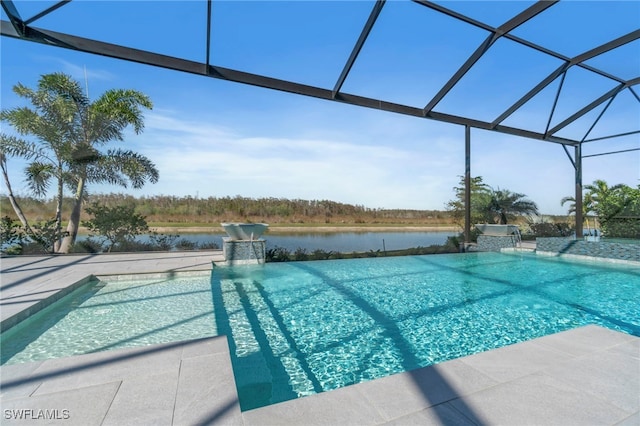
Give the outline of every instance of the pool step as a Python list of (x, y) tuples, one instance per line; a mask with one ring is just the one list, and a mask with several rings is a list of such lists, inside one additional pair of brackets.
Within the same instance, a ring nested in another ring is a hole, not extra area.
[[(293, 351), (285, 334), (276, 320), (260, 290), (254, 281), (248, 278), (222, 279), (221, 284), (230, 330), (229, 336), (235, 348), (233, 362), (238, 392), (241, 397), (241, 408), (245, 410), (296, 398), (307, 388), (294, 390), (290, 382), (291, 378), (301, 374), (301, 368), (293, 363), (284, 363), (281, 357)], [(236, 346), (236, 341), (244, 341), (243, 346)]]

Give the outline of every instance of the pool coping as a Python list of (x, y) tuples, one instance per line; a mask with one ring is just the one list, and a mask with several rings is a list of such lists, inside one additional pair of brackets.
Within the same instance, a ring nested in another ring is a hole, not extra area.
[[(222, 337), (111, 351), (1, 367), (0, 400), (5, 411), (3, 424), (31, 424), (24, 420), (6, 419), (6, 410), (56, 410), (57, 415), (70, 415), (63, 424), (102, 425), (127, 423), (146, 424), (193, 424), (203, 422), (213, 424), (466, 424), (569, 423), (638, 424), (640, 420), (640, 338), (592, 325), (411, 371), (253, 410), (240, 412), (226, 338)], [(212, 266), (211, 253), (188, 259), (160, 254), (153, 265), (148, 261), (154, 256), (137, 256), (131, 276), (154, 271), (164, 274), (185, 270), (202, 272), (202, 256)], [(46, 280), (26, 279), (21, 293), (28, 294), (28, 282), (36, 294)], [(112, 270), (124, 271), (121, 257), (113, 257), (109, 263)], [(6, 278), (20, 266), (6, 267), (3, 261), (3, 287), (8, 286)], [(51, 275), (70, 278), (59, 265), (52, 265)], [(80, 263), (71, 258), (66, 260), (77, 267)], [(103, 267), (101, 275), (110, 276)], [(41, 418), (30, 423), (42, 424)]]
[(95, 276), (89, 275), (52, 294), (47, 297), (37, 301), (23, 310), (11, 316), (4, 319), (0, 322), (0, 333), (6, 331), (40, 311), (66, 296), (86, 284), (96, 279)]
[(85, 285), (95, 281), (112, 282), (139, 280), (144, 280), (165, 279), (173, 277), (178, 274), (183, 277), (194, 276), (200, 276), (204, 274), (210, 274), (210, 270), (195, 270), (195, 271), (167, 272), (144, 273), (126, 274), (111, 274), (89, 275), (67, 286), (45, 298), (39, 300), (25, 309), (15, 314), (0, 321), (0, 333), (8, 330), (40, 311), (75, 291)]
[(302, 425), (458, 424), (467, 425), (511, 424), (608, 424), (633, 425), (639, 420), (638, 393), (640, 382), (640, 338), (593, 325), (590, 325), (423, 368), (247, 411), (240, 410), (226, 336), (109, 351), (2, 367), (0, 394), (5, 424), (42, 424), (41, 419), (16, 419), (17, 413), (33, 417), (44, 410), (63, 418), (65, 425), (116, 425), (120, 424), (155, 425), (159, 424)]
[(224, 260), (220, 250), (198, 252), (159, 252), (96, 254), (86, 254), (27, 256), (2, 256), (0, 275), (0, 332), (4, 332), (25, 319), (98, 277), (112, 280), (116, 276), (133, 278), (145, 275), (164, 277), (179, 273), (184, 274), (210, 272), (214, 262)]

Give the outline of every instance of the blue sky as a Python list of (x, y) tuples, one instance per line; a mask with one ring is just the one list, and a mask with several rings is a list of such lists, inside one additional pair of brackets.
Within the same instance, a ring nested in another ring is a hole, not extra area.
[[(160, 170), (160, 183), (137, 190), (108, 186), (91, 186), (92, 192), (125, 192), (137, 195), (276, 197), (331, 200), (377, 208), (443, 209), (464, 171), (464, 127), (320, 100), (1, 37), (1, 108), (27, 105), (11, 91), (18, 82), (34, 88), (41, 74), (62, 71), (87, 84), (92, 99), (110, 88), (132, 88), (148, 94), (155, 107), (145, 114), (145, 132), (112, 145), (130, 148), (149, 157)], [(373, 1), (288, 2), (214, 1), (211, 64), (332, 89), (372, 7)], [(386, 4), (342, 90), (350, 93), (423, 107), (489, 33), (445, 17), (413, 3), (391, 1)], [(193, 1), (123, 2), (74, 1), (32, 25), (203, 62), (206, 3)], [(559, 199), (574, 192), (574, 168), (560, 145), (472, 129), (472, 176), (481, 176), (488, 185), (526, 194), (545, 214), (563, 214)], [(503, 39), (498, 41), (434, 110), (491, 121), (562, 63)], [(572, 57), (640, 27), (640, 2), (589, 2), (564, 1), (517, 29), (512, 33)], [(615, 86), (614, 82), (574, 66), (567, 74), (552, 126)], [(640, 181), (640, 151), (584, 159), (583, 181), (586, 185), (596, 179), (636, 186)], [(640, 104), (628, 89), (618, 95), (589, 137), (640, 130)], [(532, 2), (470, 2), (442, 1), (442, 5), (497, 27)], [(640, 77), (640, 39), (587, 62), (626, 79)], [(549, 106), (559, 86), (557, 80), (503, 124), (535, 130), (547, 123)], [(584, 144), (584, 155), (640, 147), (639, 134)], [(600, 112), (601, 106), (558, 133), (565, 137), (582, 138)], [(28, 194), (22, 175), (24, 163), (10, 158), (11, 183), (18, 194)], [(25, 20), (54, 2), (16, 2), (17, 8)], [(114, 21), (127, 30), (114, 31)], [(12, 132), (3, 122), (2, 132)]]

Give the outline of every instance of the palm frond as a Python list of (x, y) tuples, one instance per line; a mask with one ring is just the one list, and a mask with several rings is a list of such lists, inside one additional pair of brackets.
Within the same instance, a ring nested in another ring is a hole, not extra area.
[(51, 178), (55, 175), (55, 170), (53, 166), (49, 164), (36, 161), (32, 162), (26, 167), (25, 172), (27, 183), (31, 191), (38, 196), (46, 195)]
[(102, 175), (98, 174), (97, 170), (92, 172), (92, 176), (98, 177), (99, 176), (111, 183), (118, 183), (126, 188), (129, 182), (133, 188), (141, 188), (146, 182), (156, 183), (159, 178), (159, 172), (151, 160), (142, 155), (129, 150), (119, 150), (109, 150), (100, 160), (96, 165), (95, 169), (102, 169)]
[(24, 158), (28, 160), (34, 158), (38, 158), (40, 159), (47, 158), (47, 152), (43, 148), (32, 142), (2, 133), (0, 133), (0, 152), (7, 156), (18, 157)]
[(105, 92), (93, 105), (96, 114), (102, 114), (108, 117), (112, 123), (116, 128), (123, 129), (130, 125), (132, 126), (136, 134), (139, 134), (144, 128), (142, 108), (148, 109), (152, 109), (153, 105), (149, 97), (138, 91), (127, 89), (116, 89)]
[(82, 88), (78, 82), (66, 74), (58, 72), (44, 75), (39, 79), (39, 90), (45, 93), (49, 93), (56, 98), (73, 102), (78, 108), (85, 108), (89, 104), (89, 100), (86, 96)]

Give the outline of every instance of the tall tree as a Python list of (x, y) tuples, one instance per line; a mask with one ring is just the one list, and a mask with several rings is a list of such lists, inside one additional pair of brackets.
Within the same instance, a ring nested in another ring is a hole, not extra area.
[[(470, 183), (471, 209), (471, 219), (472, 223), (485, 223), (489, 221), (488, 207), (491, 200), (491, 190), (490, 186), (483, 182), (481, 175), (476, 177), (471, 177)], [(455, 199), (449, 201), (446, 205), (447, 210), (451, 212), (454, 219), (457, 224), (462, 227), (464, 226), (465, 208), (465, 187), (464, 176), (460, 176), (460, 186), (453, 188), (455, 192)]]
[(489, 205), (489, 211), (498, 219), (493, 219), (502, 224), (507, 224), (509, 220), (515, 216), (538, 215), (538, 208), (535, 202), (528, 200), (524, 194), (512, 192), (508, 190), (498, 188), (497, 190), (493, 190), (491, 196), (491, 201)]
[[(114, 141), (124, 141), (124, 130), (131, 126), (137, 135), (144, 130), (143, 109), (152, 109), (152, 103), (148, 97), (140, 92), (128, 89), (116, 89), (108, 90), (92, 103), (78, 82), (64, 73), (54, 73), (41, 76), (36, 91), (17, 83), (14, 92), (30, 101), (34, 108), (23, 107), (2, 111), (0, 117), (12, 125), (19, 134), (35, 136), (35, 142), (14, 138), (13, 143), (2, 147), (2, 151), (12, 155), (22, 156), (31, 160), (27, 170), (27, 178), (34, 192), (46, 192), (52, 179), (56, 180), (59, 211), (56, 217), (60, 227), (63, 190), (65, 185), (74, 191), (74, 201), (67, 228), (67, 235), (58, 250), (66, 254), (75, 241), (80, 223), (80, 216), (88, 183), (105, 183), (140, 188), (148, 181), (154, 183), (158, 181), (159, 174), (154, 164), (147, 158), (130, 150), (114, 149), (100, 150), (108, 143)], [(31, 150), (24, 153), (28, 146)]]
[[(32, 235), (33, 232), (24, 213), (17, 200), (13, 192), (9, 177), (6, 156), (4, 150), (0, 148), (0, 166), (10, 202), (27, 235)], [(10, 138), (7, 136), (0, 133), (0, 147), (4, 146), (4, 142), (6, 138)]]

